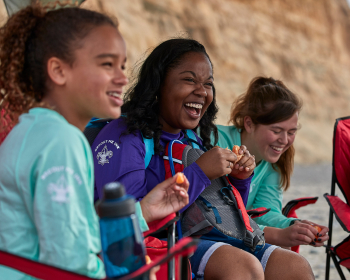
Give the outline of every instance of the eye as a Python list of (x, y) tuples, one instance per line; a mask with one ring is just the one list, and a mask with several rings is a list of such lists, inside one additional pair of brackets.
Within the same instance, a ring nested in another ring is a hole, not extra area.
[(194, 82), (194, 79), (192, 78), (184, 78), (184, 80), (190, 82)]
[(271, 131), (275, 134), (279, 134), (280, 132), (281, 131), (273, 130)]
[(296, 131), (291, 131), (293, 132), (288, 132), (288, 135), (292, 136), (296, 134)]
[(214, 84), (211, 82), (209, 82), (205, 84), (205, 87), (209, 88), (213, 88)]
[(101, 66), (112, 67), (113, 65), (113, 63), (111, 62), (105, 62), (101, 64), (103, 65)]

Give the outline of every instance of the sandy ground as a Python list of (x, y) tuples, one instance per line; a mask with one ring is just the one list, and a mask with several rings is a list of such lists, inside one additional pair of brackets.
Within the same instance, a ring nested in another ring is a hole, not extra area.
[[(300, 209), (296, 212), (301, 219), (306, 219), (320, 224), (328, 226), (329, 207), (323, 195), (325, 193), (330, 193), (331, 179), (331, 163), (327, 164), (323, 164), (308, 166), (299, 165), (295, 166), (295, 170), (291, 182), (291, 187), (284, 195), (284, 206), (289, 200), (297, 198), (312, 196), (318, 196), (319, 198), (316, 204), (310, 205)], [(300, 253), (302, 255), (308, 260), (313, 270), (316, 279), (325, 279), (325, 267), (326, 257), (325, 250), (322, 246), (317, 248), (310, 246), (301, 246)], [(343, 230), (337, 221), (334, 218), (332, 244), (336, 245), (349, 235)], [(335, 280), (341, 279), (337, 273), (336, 269), (331, 261), (331, 268), (330, 279)], [(350, 274), (344, 267), (343, 269), (346, 279), (350, 279)], [(339, 197), (343, 198), (342, 194), (336, 189), (336, 193)]]

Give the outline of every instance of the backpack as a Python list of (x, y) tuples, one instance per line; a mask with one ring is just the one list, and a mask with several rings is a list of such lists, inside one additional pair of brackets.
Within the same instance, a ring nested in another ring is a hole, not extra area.
[[(211, 181), (211, 185), (206, 188), (191, 206), (182, 213), (180, 233), (185, 237), (189, 236), (232, 244), (236, 244), (237, 240), (241, 242), (253, 252), (257, 245), (264, 245), (265, 241), (263, 232), (256, 223), (247, 213), (244, 205), (239, 193), (230, 182), (227, 176), (223, 176)], [(181, 172), (185, 168), (197, 160), (205, 151), (184, 144), (178, 140), (174, 140), (169, 142), (165, 150), (164, 162), (166, 171), (166, 177), (172, 176), (177, 172)], [(262, 212), (267, 213), (266, 208)]]

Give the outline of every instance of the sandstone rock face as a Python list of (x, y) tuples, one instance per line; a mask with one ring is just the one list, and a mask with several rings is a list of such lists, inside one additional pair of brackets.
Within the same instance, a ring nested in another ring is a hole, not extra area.
[(205, 45), (213, 62), (218, 104), (220, 109), (217, 123), (226, 124), (229, 118), (230, 107), (234, 99), (245, 91), (252, 78), (258, 75), (270, 76), (284, 81), (286, 85), (303, 99), (304, 105), (300, 118), (301, 128), (296, 138), (296, 161), (300, 163), (311, 163), (331, 160), (332, 150), (332, 133), (335, 118), (350, 115), (350, 9), (345, 0), (300, 0), (296, 1), (284, 0), (182, 0), (120, 0), (116, 1), (110, 0), (88, 0), (83, 6), (116, 15), (120, 23), (120, 29), (127, 43), (130, 66), (145, 57), (145, 51), (156, 46), (161, 41), (184, 34), (200, 41)]
[(332, 133), (335, 118), (350, 115), (350, 10), (346, 0), (246, 0), (119, 0), (87, 0), (82, 6), (87, 8), (105, 12), (118, 18), (121, 31), (127, 43), (129, 68), (142, 60), (152, 48), (162, 41), (176, 36), (188, 36), (198, 40), (204, 44), (214, 64), (215, 85), (217, 89), (217, 99), (220, 110), (217, 123), (226, 124), (228, 120), (231, 104), (237, 96), (245, 91), (252, 78), (258, 75), (270, 76), (276, 79), (280, 79), (303, 99), (304, 105), (300, 118), (302, 126), (296, 138), (296, 163), (312, 163), (331, 160), (332, 150)]

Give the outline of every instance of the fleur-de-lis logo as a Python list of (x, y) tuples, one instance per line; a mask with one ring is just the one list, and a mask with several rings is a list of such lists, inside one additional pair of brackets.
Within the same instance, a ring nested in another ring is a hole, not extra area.
[(68, 184), (63, 174), (56, 183), (50, 183), (48, 187), (48, 192), (51, 194), (53, 194), (53, 196), (51, 196), (51, 199), (60, 203), (67, 203), (69, 200), (69, 196), (70, 188), (71, 188)]
[(108, 150), (106, 144), (100, 153), (99, 151), (98, 155), (97, 153), (98, 164), (101, 164), (103, 166), (105, 163), (109, 163), (109, 159), (108, 161), (107, 157), (111, 158), (113, 156), (113, 152)]

